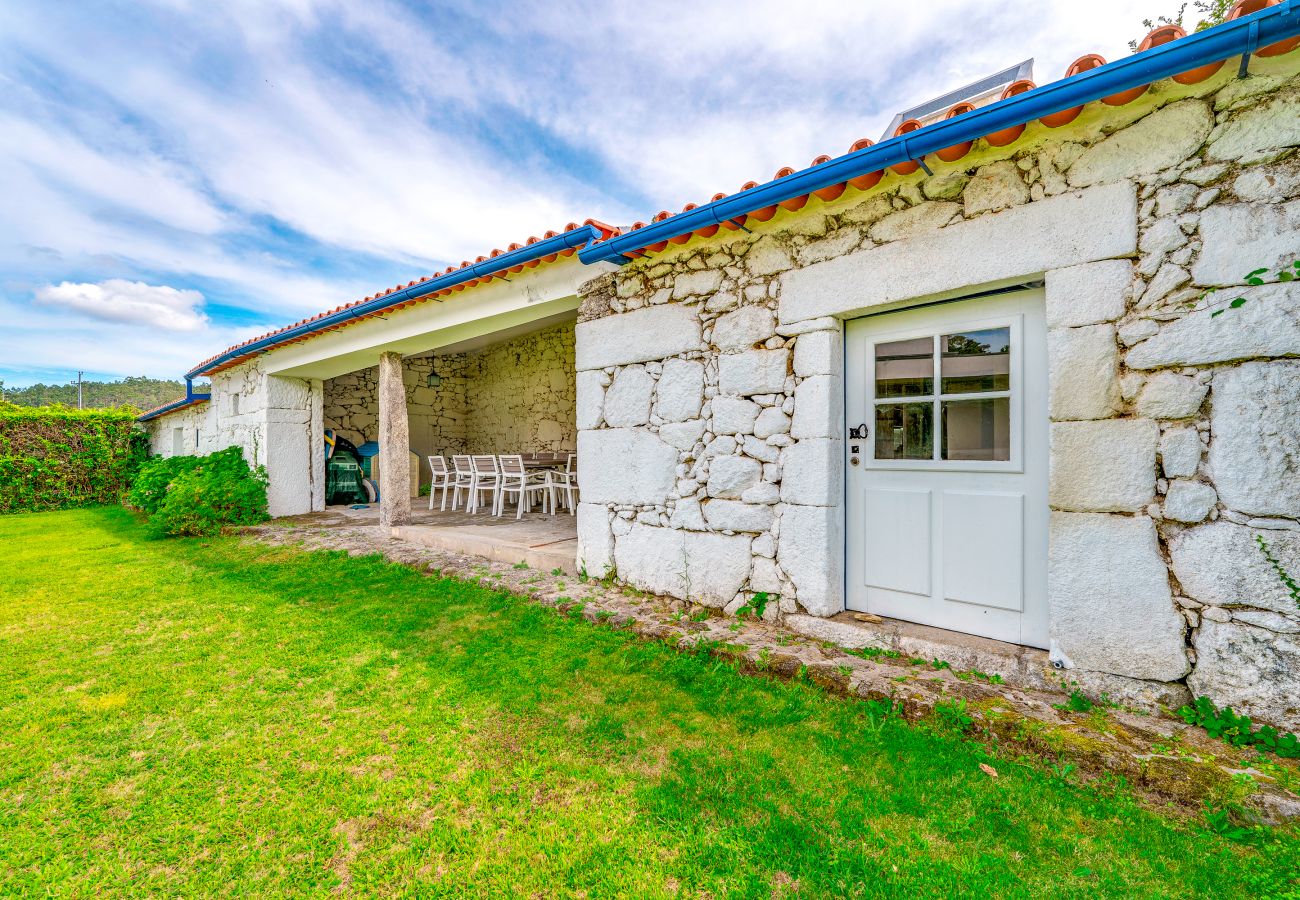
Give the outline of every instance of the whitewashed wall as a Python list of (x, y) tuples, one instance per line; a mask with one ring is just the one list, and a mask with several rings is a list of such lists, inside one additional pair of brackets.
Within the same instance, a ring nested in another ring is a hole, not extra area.
[[(153, 451), (172, 456), (172, 429), (184, 421), (190, 433), (186, 445), (186, 454), (205, 454), (231, 446), (239, 446), (250, 466), (266, 466), (268, 477), (268, 505), (272, 516), (300, 514), (324, 507), (322, 385), (319, 381), (265, 375), (259, 360), (253, 360), (212, 376), (210, 402), (150, 421), (149, 426)], [(196, 447), (192, 440), (192, 427), (198, 424), (200, 437)]]
[[(1261, 536), (1290, 571), (1300, 572), (1300, 298), (1298, 284), (1245, 287), (1243, 275), (1300, 259), (1300, 87), (1291, 69), (1238, 81), (1226, 74), (1195, 88), (1160, 83), (1141, 101), (1117, 109), (1094, 104), (1073, 126), (1053, 131), (1036, 124), (1003, 151), (982, 147), (955, 165), (931, 160), (934, 176), (887, 177), (877, 188), (826, 204), (813, 198), (802, 210), (651, 256), (585, 285), (577, 348), (579, 445), (583, 498), (579, 513), (580, 562), (592, 575), (612, 571), (639, 587), (734, 610), (757, 591), (779, 594), (781, 611), (831, 615), (842, 609), (841, 319), (1039, 276), (1048, 286), (1052, 469), (1049, 598), (1056, 660), (1089, 687), (1120, 697), (1176, 703), (1196, 693), (1290, 728), (1300, 727), (1300, 613), (1255, 543)], [(1246, 305), (1213, 317), (1202, 296), (1212, 286), (1246, 298)]]

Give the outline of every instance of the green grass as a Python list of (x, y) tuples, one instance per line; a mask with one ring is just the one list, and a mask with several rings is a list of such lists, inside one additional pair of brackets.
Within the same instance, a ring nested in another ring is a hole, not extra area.
[[(806, 686), (737, 675), (729, 666), (567, 617), (478, 585), (423, 576), (378, 559), (266, 549), (231, 539), (147, 540), (132, 515), (115, 508), (0, 517), (0, 895), (284, 895), (749, 897), (1052, 896), (1280, 896), (1296, 891), (1300, 859), (1295, 830), (1257, 831), (1250, 845), (1211, 834), (1202, 821), (1173, 818), (1142, 808), (1121, 789), (1086, 789), (933, 728), (918, 728)], [(980, 772), (979, 762), (993, 762), (998, 779)]]

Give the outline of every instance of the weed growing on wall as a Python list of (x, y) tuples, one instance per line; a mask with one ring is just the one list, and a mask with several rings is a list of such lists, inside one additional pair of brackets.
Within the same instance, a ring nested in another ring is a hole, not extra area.
[(1212, 736), (1239, 747), (1256, 746), (1261, 752), (1268, 751), (1285, 758), (1300, 758), (1300, 740), (1293, 734), (1281, 733), (1267, 724), (1255, 729), (1250, 718), (1236, 713), (1229, 707), (1218, 709), (1208, 697), (1202, 696), (1192, 705), (1182, 707), (1177, 713), (1186, 723), (1203, 728)]
[(266, 491), (267, 477), (263, 467), (250, 468), (238, 447), (229, 447), (207, 456), (154, 458), (144, 465), (127, 500), (129, 504), (151, 515), (150, 528), (156, 535), (216, 535), (224, 526), (257, 524), (268, 519)]
[(64, 508), (118, 502), (147, 455), (146, 437), (136, 426), (133, 412), (113, 409), (78, 410), (60, 406), (33, 408), (0, 403), (0, 513)]
[(1300, 611), (1300, 585), (1282, 565), (1280, 561), (1273, 555), (1269, 546), (1261, 535), (1255, 534), (1255, 540), (1261, 551), (1287, 591), (1290, 598), (1296, 605)]

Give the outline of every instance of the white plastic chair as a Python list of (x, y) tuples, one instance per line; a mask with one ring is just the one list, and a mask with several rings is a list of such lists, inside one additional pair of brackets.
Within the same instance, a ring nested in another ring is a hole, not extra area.
[[(578, 498), (577, 469), (576, 453), (568, 453), (564, 471), (550, 471), (550, 484), (552, 491), (559, 492), (564, 505), (568, 510), (570, 515), (574, 515), (576, 510), (576, 503)], [(552, 498), (552, 506), (554, 510), (555, 503)]]
[(495, 515), (499, 516), (503, 515), (507, 494), (518, 495), (516, 518), (521, 519), (526, 505), (531, 507), (530, 496), (535, 494), (542, 501), (543, 512), (553, 511), (554, 502), (549, 475), (547, 471), (529, 473), (523, 463), (522, 455), (500, 455), (500, 488), (497, 495)]
[(453, 488), (456, 476), (449, 470), (445, 457), (441, 455), (431, 455), (427, 458), (432, 474), (429, 497), (429, 507), (431, 511), (434, 507), (435, 494), (438, 489), (442, 490), (441, 510), (446, 511), (449, 490)]
[(462, 491), (466, 491), (466, 509), (469, 510), (469, 493), (472, 487), (474, 475), (471, 456), (466, 455), (453, 455), (452, 459), (454, 468), (452, 502), (451, 507), (454, 512), (460, 506), (460, 495)]
[(501, 484), (501, 477), (496, 457), (491, 455), (475, 455), (470, 458), (472, 474), (467, 511), (472, 514), (478, 511), (480, 504), (480, 495), (487, 492), (492, 501), (491, 507), (495, 508), (497, 495)]

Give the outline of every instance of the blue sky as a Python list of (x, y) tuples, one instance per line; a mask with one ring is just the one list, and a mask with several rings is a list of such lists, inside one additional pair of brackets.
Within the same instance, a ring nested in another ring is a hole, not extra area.
[(10, 0), (0, 6), (0, 322), (0, 378), (9, 385), (134, 374), (174, 377), (230, 343), (588, 216), (619, 225), (770, 177), (781, 165), (804, 166), (820, 153), (840, 154), (858, 137), (878, 138), (893, 113), (1032, 55), (1037, 82), (1051, 81), (1085, 51), (1119, 58), (1148, 15), (1171, 11), (1106, 0), (1018, 4), (937, 0), (919, 4), (785, 2), (637, 3), (401, 3), (384, 0), (135, 0), (131, 2)]

